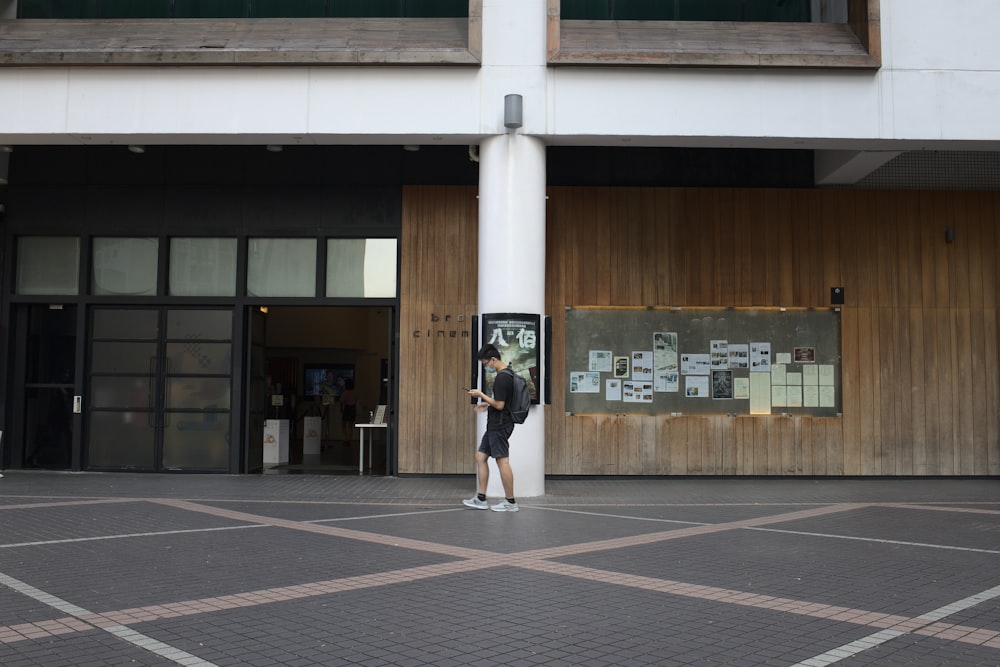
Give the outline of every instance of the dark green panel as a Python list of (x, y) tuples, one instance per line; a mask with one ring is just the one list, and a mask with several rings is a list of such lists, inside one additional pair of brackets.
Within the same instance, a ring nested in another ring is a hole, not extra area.
[(409, 17), (468, 17), (468, 0), (404, 0), (404, 16)]
[(560, 18), (570, 20), (606, 20), (611, 18), (611, 13), (610, 8), (611, 0), (561, 0)]
[(18, 18), (27, 19), (43, 18), (50, 19), (65, 19), (86, 18), (93, 17), (95, 10), (95, 0), (19, 0), (17, 14)]
[(810, 22), (810, 0), (746, 0), (746, 20), (758, 22)]
[(677, 18), (675, 11), (676, 3), (672, 0), (612, 0), (612, 18), (618, 20), (673, 20)]
[(326, 16), (326, 10), (327, 0), (253, 0), (251, 7), (252, 17), (257, 18), (279, 17), (283, 18), (308, 17), (321, 17)]
[(170, 0), (96, 0), (97, 10), (96, 18), (170, 18)]
[(329, 0), (328, 7), (328, 15), (332, 17), (401, 17), (403, 13), (403, 0)]
[[(677, 4), (679, 9), (679, 19), (687, 21), (743, 21), (744, 0), (679, 0)], [(774, 3), (778, 0), (770, 0)]]
[(174, 18), (237, 18), (249, 16), (249, 0), (174, 0)]

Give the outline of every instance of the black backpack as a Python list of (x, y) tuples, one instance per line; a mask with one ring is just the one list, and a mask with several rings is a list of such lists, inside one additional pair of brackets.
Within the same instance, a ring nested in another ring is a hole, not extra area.
[(513, 372), (509, 367), (500, 372), (509, 372), (513, 380), (513, 387), (511, 397), (505, 404), (504, 410), (509, 413), (514, 423), (521, 424), (525, 421), (530, 407), (532, 403), (531, 395), (526, 381), (523, 377)]

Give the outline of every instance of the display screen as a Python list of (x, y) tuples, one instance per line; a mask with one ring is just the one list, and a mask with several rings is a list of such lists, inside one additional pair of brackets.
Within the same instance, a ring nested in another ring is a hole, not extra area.
[(350, 380), (353, 384), (354, 376), (354, 366), (341, 364), (310, 364), (305, 366), (304, 387), (304, 395), (309, 396), (325, 396), (337, 399), (344, 390), (346, 382)]

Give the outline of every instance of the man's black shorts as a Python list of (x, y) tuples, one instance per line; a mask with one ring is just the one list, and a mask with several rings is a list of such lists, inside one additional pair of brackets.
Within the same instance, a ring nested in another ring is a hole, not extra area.
[(513, 431), (514, 424), (501, 424), (500, 430), (487, 430), (484, 434), (478, 450), (496, 459), (505, 458), (509, 458), (509, 438)]

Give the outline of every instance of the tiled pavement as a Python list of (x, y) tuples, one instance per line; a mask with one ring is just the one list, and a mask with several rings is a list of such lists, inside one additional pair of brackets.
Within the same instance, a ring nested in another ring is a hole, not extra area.
[(0, 665), (20, 665), (556, 665), (1000, 665), (1000, 480), (807, 480), (697, 479), (549, 480), (543, 498), (523, 498), (518, 514), (468, 510), (458, 503), (473, 490), (473, 479), (321, 476), (223, 476), (35, 473), (13, 471), (0, 480)]

